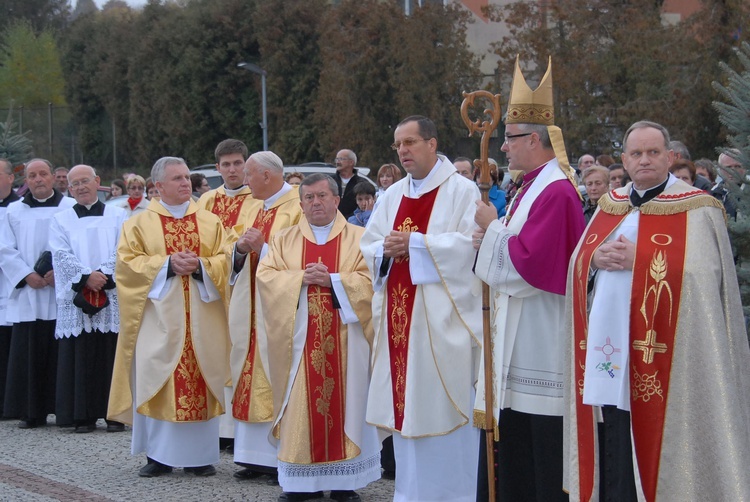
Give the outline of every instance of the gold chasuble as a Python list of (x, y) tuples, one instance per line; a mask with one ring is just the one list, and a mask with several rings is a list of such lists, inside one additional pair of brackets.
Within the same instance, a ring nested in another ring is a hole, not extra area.
[[(416, 289), (412, 283), (409, 268), (409, 256), (395, 259), (390, 271), (387, 286), (387, 296), (389, 317), (387, 321), (389, 347), (391, 366), (391, 380), (395, 423), (394, 430), (401, 431), (404, 417), (406, 390), (407, 366), (410, 327)], [(439, 190), (439, 187), (418, 198), (403, 197), (394, 221), (393, 229), (400, 232), (415, 232), (426, 233), (435, 199)]]
[[(229, 322), (232, 345), (230, 359), (231, 373), (234, 390), (232, 405), (232, 414), (235, 419), (245, 422), (253, 423), (268, 422), (272, 420), (273, 407), (272, 394), (266, 371), (267, 364), (264, 360), (266, 351), (264, 347), (259, 347), (256, 326), (256, 293), (255, 278), (259, 257), (257, 253), (250, 252), (233, 288), (229, 308)], [(250, 208), (246, 228), (251, 226), (262, 232), (266, 243), (280, 230), (296, 224), (302, 216), (298, 190), (292, 189), (273, 203), (269, 209), (265, 210), (261, 201)]]
[[(299, 224), (277, 234), (272, 241), (268, 255), (261, 261), (257, 274), (258, 288), (262, 310), (263, 326), (268, 343), (271, 381), (274, 395), (274, 436), (282, 439), (278, 452), (279, 461), (298, 464), (325, 463), (351, 459), (360, 454), (359, 438), (350, 436), (349, 431), (362, 428), (347, 421), (347, 353), (350, 349), (349, 338), (356, 331), (342, 322), (329, 287), (307, 286), (307, 294), (301, 297), (303, 275), (306, 263), (323, 262), (331, 273), (338, 273), (350, 303), (359, 321), (363, 335), (371, 347), (373, 335), (370, 304), (373, 293), (368, 271), (358, 246), (364, 228), (348, 224), (338, 212), (326, 244), (318, 245), (306, 219), (302, 218)], [(298, 319), (298, 307), (306, 314), (304, 319)], [(355, 367), (352, 371), (368, 371)]]
[(249, 222), (249, 214), (252, 210), (255, 204), (261, 204), (261, 202), (253, 198), (250, 189), (245, 186), (234, 196), (227, 195), (224, 186), (221, 186), (216, 189), (209, 191), (200, 198), (197, 203), (199, 207), (207, 210), (218, 216), (225, 230), (229, 233), (233, 230), (232, 241), (236, 241), (238, 237), (244, 233), (246, 226)]
[[(138, 412), (148, 417), (171, 422), (206, 421), (223, 413), (223, 385), (227, 378), (228, 334), (225, 312), (228, 272), (226, 250), (229, 244), (219, 218), (191, 202), (183, 219), (174, 218), (158, 201), (152, 201), (146, 210), (125, 222), (119, 244), (116, 270), (121, 324), (111, 388), (108, 418), (132, 424), (134, 400)], [(219, 295), (216, 301), (203, 301), (201, 287), (193, 276), (176, 276), (163, 280), (161, 291), (152, 291), (158, 275), (170, 255), (179, 251), (192, 251), (200, 257), (201, 264)]]
[[(606, 354), (621, 350), (608, 343), (590, 348), (588, 343), (589, 301), (588, 293), (589, 271), (596, 251), (632, 211), (640, 210), (630, 296), (629, 333), (629, 367), (630, 411), (637, 484), (648, 501), (678, 497), (687, 500), (743, 500), (750, 491), (750, 483), (735, 480), (736, 465), (744, 469), (750, 456), (747, 419), (748, 413), (747, 354), (748, 346), (741, 326), (735, 278), (720, 201), (678, 180), (660, 195), (636, 209), (629, 202), (629, 186), (608, 193), (600, 199), (599, 208), (574, 253), (569, 270), (568, 292), (573, 336), (568, 350), (569, 406), (570, 420), (566, 420), (571, 500), (587, 501), (597, 497), (599, 458), (595, 407), (583, 403), (585, 371), (613, 372), (621, 369), (603, 361), (594, 368), (586, 368), (587, 349)], [(736, 429), (736, 422), (742, 422), (742, 431)], [(712, 457), (720, 452), (722, 459)]]

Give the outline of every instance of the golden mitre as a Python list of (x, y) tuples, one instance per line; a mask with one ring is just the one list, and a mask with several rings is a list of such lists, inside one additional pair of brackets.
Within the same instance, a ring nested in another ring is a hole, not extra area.
[(521, 71), (519, 63), (519, 57), (517, 56), (512, 84), (508, 102), (508, 108), (505, 124), (516, 123), (527, 123), (547, 125), (554, 125), (554, 112), (553, 89), (551, 70), (551, 57), (549, 58), (548, 67), (536, 90), (532, 91), (528, 85)]
[(521, 71), (519, 63), (519, 56), (517, 55), (513, 79), (508, 102), (508, 108), (505, 121), (506, 124), (521, 123), (545, 125), (547, 129), (554, 152), (560, 168), (574, 187), (580, 198), (582, 198), (575, 180), (573, 171), (569, 164), (561, 129), (554, 125), (554, 110), (553, 89), (551, 69), (553, 67), (549, 56), (547, 69), (536, 90), (532, 91), (528, 85)]

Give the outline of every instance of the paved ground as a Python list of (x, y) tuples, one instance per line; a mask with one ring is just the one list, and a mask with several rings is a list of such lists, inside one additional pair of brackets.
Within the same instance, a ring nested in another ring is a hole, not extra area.
[[(148, 501), (260, 501), (267, 502), (276, 501), (281, 491), (279, 487), (267, 486), (265, 478), (240, 482), (231, 477), (236, 468), (229, 454), (222, 453), (217, 475), (207, 478), (197, 478), (178, 469), (174, 473), (157, 478), (146, 479), (137, 477), (137, 469), (145, 463), (145, 456), (131, 457), (130, 452), (130, 431), (119, 433), (106, 433), (100, 420), (98, 430), (89, 434), (74, 434), (71, 429), (61, 429), (53, 425), (31, 430), (18, 429), (16, 420), (0, 421), (0, 501), (37, 502), (63, 501), (67, 502)], [(380, 480), (359, 492), (364, 502), (391, 501), (393, 494), (393, 481)], [(49, 424), (54, 423), (54, 416), (49, 416)]]

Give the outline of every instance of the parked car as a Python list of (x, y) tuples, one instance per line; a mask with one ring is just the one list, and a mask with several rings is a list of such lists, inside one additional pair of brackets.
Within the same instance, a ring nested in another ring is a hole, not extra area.
[[(284, 175), (294, 172), (300, 173), (306, 176), (310, 174), (319, 173), (323, 173), (333, 176), (336, 172), (336, 168), (331, 164), (320, 162), (311, 162), (298, 165), (284, 166)], [(209, 184), (212, 189), (217, 188), (224, 182), (220, 174), (216, 169), (215, 164), (204, 164), (191, 169), (191, 172), (199, 172), (205, 175)], [(377, 188), (376, 183), (369, 178), (370, 170), (368, 167), (356, 167), (359, 174), (367, 178), (370, 183)]]

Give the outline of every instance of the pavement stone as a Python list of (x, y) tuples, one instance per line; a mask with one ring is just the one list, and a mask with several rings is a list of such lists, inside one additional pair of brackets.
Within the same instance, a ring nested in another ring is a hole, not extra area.
[[(99, 420), (97, 431), (87, 434), (75, 434), (72, 428), (59, 428), (54, 425), (54, 416), (50, 415), (47, 426), (34, 429), (19, 429), (17, 420), (0, 420), (0, 501), (29, 502), (77, 502), (178, 501), (185, 502), (213, 500), (275, 502), (282, 491), (280, 487), (266, 485), (266, 477), (253, 480), (237, 481), (231, 475), (240, 468), (233, 463), (231, 454), (222, 452), (216, 475), (208, 478), (197, 478), (178, 469), (171, 474), (149, 479), (138, 477), (137, 471), (145, 462), (145, 455), (130, 456), (130, 428), (120, 433), (106, 433), (104, 420)], [(382, 479), (358, 491), (364, 502), (383, 502), (393, 500), (394, 481)]]

